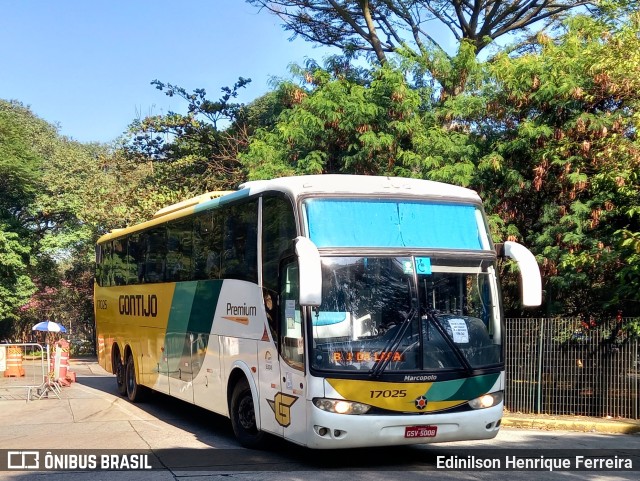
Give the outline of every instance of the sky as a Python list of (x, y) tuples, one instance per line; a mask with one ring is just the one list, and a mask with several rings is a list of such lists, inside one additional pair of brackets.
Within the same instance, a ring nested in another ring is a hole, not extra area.
[(204, 87), (210, 99), (219, 99), (222, 87), (231, 86), (242, 76), (253, 81), (241, 91), (238, 102), (248, 103), (271, 89), (273, 78), (288, 78), (290, 63), (303, 63), (307, 57), (321, 61), (334, 50), (317, 48), (301, 39), (290, 41), (291, 34), (283, 30), (278, 18), (238, 0), (0, 0), (0, 99), (19, 101), (30, 108), (37, 116), (57, 126), (60, 134), (81, 142), (111, 142), (123, 133), (134, 119), (169, 112), (186, 112), (185, 103), (176, 97), (170, 98), (149, 83), (155, 79), (183, 87), (188, 91)]

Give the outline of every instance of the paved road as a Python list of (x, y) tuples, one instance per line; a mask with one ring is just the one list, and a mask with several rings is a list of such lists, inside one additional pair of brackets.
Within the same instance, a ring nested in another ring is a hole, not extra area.
[[(335, 480), (346, 475), (352, 481), (375, 479), (412, 481), (426, 479), (493, 480), (500, 477), (511, 480), (530, 479), (562, 479), (637, 480), (640, 476), (640, 435), (615, 435), (561, 431), (540, 431), (505, 428), (495, 440), (465, 443), (448, 443), (443, 445), (345, 451), (309, 451), (275, 439), (266, 451), (252, 451), (241, 448), (236, 441), (227, 419), (159, 394), (154, 394), (147, 403), (134, 405), (116, 394), (114, 378), (91, 361), (74, 361), (71, 368), (78, 373), (78, 382), (63, 390), (61, 400), (51, 398), (26, 402), (26, 390), (4, 389), (0, 381), (0, 455), (6, 450), (37, 450), (42, 454), (51, 449), (65, 449), (72, 453), (101, 453), (105, 450), (127, 449), (137, 453), (149, 453), (151, 463), (162, 468), (154, 471), (42, 472), (14, 471), (0, 472), (0, 478), (15, 480), (81, 480), (85, 479), (144, 480), (202, 480), (215, 479), (256, 480), (276, 477), (280, 480)], [(569, 459), (574, 464), (576, 454), (590, 453), (589, 449), (606, 450), (607, 458), (630, 459), (636, 471), (576, 471), (533, 472), (520, 469), (508, 472), (438, 467), (438, 455), (442, 462), (466, 462), (472, 454), (481, 459), (504, 458), (513, 448), (528, 449), (524, 457)], [(186, 454), (176, 448), (192, 448)], [(468, 451), (470, 447), (481, 451)]]

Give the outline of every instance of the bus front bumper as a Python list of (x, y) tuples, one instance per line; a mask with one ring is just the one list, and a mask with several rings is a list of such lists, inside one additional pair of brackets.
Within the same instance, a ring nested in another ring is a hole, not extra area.
[(492, 439), (498, 434), (503, 411), (503, 403), (490, 408), (463, 412), (417, 415), (344, 415), (322, 411), (309, 402), (308, 433), (307, 447), (318, 449), (333, 449), (401, 445), (423, 444), (470, 440)]

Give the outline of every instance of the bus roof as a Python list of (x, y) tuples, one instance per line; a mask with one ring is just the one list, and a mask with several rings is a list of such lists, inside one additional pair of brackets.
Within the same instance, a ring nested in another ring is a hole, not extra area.
[(271, 190), (287, 192), (294, 197), (306, 194), (322, 193), (327, 194), (359, 194), (400, 195), (436, 198), (443, 198), (470, 201), (476, 203), (480, 203), (480, 196), (473, 190), (449, 184), (419, 179), (395, 177), (337, 174), (325, 174), (275, 178), (277, 179), (251, 181), (241, 184), (239, 189), (249, 189), (249, 195)]
[(238, 191), (213, 192), (197, 196), (166, 207), (156, 212), (152, 219), (130, 227), (115, 229), (99, 238), (98, 243), (113, 239), (199, 211), (204, 210), (242, 198), (268, 191), (277, 191), (285, 193), (294, 198), (309, 194), (343, 194), (393, 196), (404, 196), (435, 199), (458, 200), (465, 202), (480, 203), (480, 196), (473, 190), (449, 184), (419, 179), (392, 177), (338, 174), (326, 174), (285, 177), (266, 180), (249, 181), (240, 185)]

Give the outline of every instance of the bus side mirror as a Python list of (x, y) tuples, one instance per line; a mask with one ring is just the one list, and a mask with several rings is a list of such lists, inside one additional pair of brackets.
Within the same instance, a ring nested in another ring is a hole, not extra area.
[(317, 246), (309, 239), (305, 237), (300, 236), (295, 239), (295, 250), (298, 258), (299, 270), (299, 302), (301, 306), (320, 306), (322, 297), (322, 276), (320, 256)]
[(508, 241), (501, 245), (497, 246), (499, 255), (503, 257), (507, 257), (515, 260), (518, 265), (520, 271), (522, 295), (522, 302), (524, 306), (531, 307), (536, 307), (541, 305), (542, 293), (540, 269), (534, 256), (526, 247), (516, 242)]

